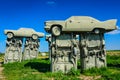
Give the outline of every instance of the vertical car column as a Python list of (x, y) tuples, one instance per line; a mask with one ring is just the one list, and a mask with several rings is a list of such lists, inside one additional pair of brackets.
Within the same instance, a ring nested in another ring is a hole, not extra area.
[(98, 68), (107, 66), (106, 65), (106, 53), (105, 46), (104, 33), (95, 34), (93, 33), (84, 33), (80, 35), (81, 39), (80, 41), (81, 45), (80, 49), (81, 53), (80, 51), (81, 57), (80, 56), (81, 62), (81, 69), (84, 70), (94, 67), (98, 67)]
[(50, 54), (51, 64), (51, 71), (54, 72), (61, 71), (65, 73), (67, 73), (70, 69), (74, 67), (76, 70), (77, 68), (77, 56), (79, 53), (78, 44), (75, 43), (77, 43), (76, 36), (76, 35), (71, 34), (73, 33), (69, 34), (66, 34), (64, 33), (59, 36), (55, 36), (53, 35), (48, 37), (47, 35), (46, 38), (46, 39), (49, 43)]
[(39, 44), (40, 40), (39, 39), (27, 38), (26, 38), (24, 47), (23, 56), (23, 60), (27, 60), (37, 58), (38, 56), (39, 48)]
[(15, 37), (11, 37), (13, 38), (7, 38), (6, 43), (6, 48), (4, 60), (4, 63), (13, 62), (17, 61), (21, 62), (22, 58), (22, 48), (23, 38)]

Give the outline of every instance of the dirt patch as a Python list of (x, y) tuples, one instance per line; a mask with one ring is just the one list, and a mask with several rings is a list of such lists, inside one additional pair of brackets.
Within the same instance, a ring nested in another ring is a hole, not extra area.
[(3, 71), (4, 67), (2, 67), (2, 62), (0, 62), (0, 80), (6, 80), (3, 74)]
[(101, 78), (101, 76), (90, 76), (80, 75), (80, 79), (83, 80), (96, 80)]
[(120, 51), (107, 51), (107, 54), (112, 56), (115, 55), (119, 55), (120, 57)]

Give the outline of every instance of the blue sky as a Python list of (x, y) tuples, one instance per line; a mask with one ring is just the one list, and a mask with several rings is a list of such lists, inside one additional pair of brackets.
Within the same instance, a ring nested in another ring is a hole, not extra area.
[[(74, 15), (75, 16), (90, 16), (102, 21), (110, 19), (118, 19), (117, 26), (120, 26), (120, 1), (118, 0), (0, 0), (0, 52), (4, 52), (5, 50), (5, 41), (6, 37), (3, 33), (4, 30), (7, 29), (15, 29), (15, 30), (21, 27), (33, 28), (35, 30), (39, 32), (43, 32), (43, 33), (47, 34), (44, 29), (44, 21), (49, 20), (64, 20)], [(106, 45), (106, 49), (110, 50), (119, 49), (120, 51), (120, 30), (117, 30), (110, 33), (106, 34), (105, 35)], [(40, 49), (42, 52), (47, 51), (48, 51), (48, 44), (45, 40), (45, 38), (41, 38)]]

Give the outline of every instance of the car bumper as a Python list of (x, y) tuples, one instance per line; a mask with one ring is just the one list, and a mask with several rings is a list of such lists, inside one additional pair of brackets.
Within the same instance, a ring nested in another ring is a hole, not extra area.
[(44, 30), (45, 29), (48, 33), (50, 31), (50, 27), (49, 26), (45, 26)]

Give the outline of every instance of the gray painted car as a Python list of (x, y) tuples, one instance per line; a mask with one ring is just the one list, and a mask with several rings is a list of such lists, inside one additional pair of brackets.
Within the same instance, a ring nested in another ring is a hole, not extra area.
[(34, 30), (30, 28), (21, 28), (17, 30), (4, 30), (4, 34), (6, 34), (8, 38), (11, 38), (15, 36), (18, 37), (32, 37), (33, 39), (37, 39), (39, 37), (43, 37), (44, 35), (44, 33), (37, 32)]
[(100, 21), (94, 18), (87, 16), (73, 16), (64, 21), (57, 21), (59, 20), (51, 21), (53, 20), (49, 21), (46, 21), (45, 24), (45, 30), (50, 33), (54, 34), (52, 35), (58, 36), (63, 32), (73, 32), (77, 33), (86, 32), (93, 32), (98, 33), (103, 32), (107, 32), (117, 29), (116, 24), (117, 20), (115, 19), (113, 19), (105, 21)]

